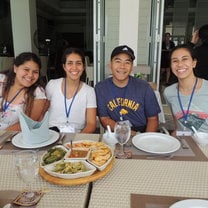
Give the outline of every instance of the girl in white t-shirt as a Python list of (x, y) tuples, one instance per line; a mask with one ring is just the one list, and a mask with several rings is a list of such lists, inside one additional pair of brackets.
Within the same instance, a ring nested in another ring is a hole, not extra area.
[(93, 133), (96, 128), (96, 98), (94, 88), (86, 84), (81, 80), (85, 80), (85, 58), (83, 52), (77, 48), (67, 48), (64, 53), (62, 57), (62, 65), (65, 73), (65, 77), (57, 79), (50, 80), (46, 87), (46, 91), (47, 97), (50, 102), (49, 113), (49, 127), (56, 127), (62, 132), (70, 132)]

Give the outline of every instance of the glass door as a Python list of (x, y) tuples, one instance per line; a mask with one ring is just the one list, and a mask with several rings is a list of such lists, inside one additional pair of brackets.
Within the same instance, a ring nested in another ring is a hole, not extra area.
[(152, 6), (150, 32), (151, 39), (150, 46), (150, 55), (149, 53), (150, 61), (150, 65), (152, 68), (151, 80), (156, 83), (157, 83), (157, 88), (159, 88), (160, 74), (160, 70), (161, 52), (162, 38), (163, 26), (163, 22), (164, 0), (158, 0), (156, 1), (152, 1)]
[(105, 75), (105, 56), (104, 58), (105, 50), (105, 5), (105, 0), (95, 0), (93, 1), (94, 19), (93, 18), (94, 26), (93, 30), (94, 38), (93, 36), (94, 42), (93, 51), (94, 67), (94, 85), (101, 80), (103, 80)]

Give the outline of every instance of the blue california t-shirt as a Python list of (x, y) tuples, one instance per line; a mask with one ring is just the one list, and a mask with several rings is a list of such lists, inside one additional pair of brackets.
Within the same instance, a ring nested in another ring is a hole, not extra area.
[(126, 114), (122, 116), (124, 120), (129, 120), (133, 127), (147, 126), (147, 117), (157, 116), (161, 111), (154, 92), (150, 86), (146, 81), (130, 76), (128, 84), (126, 87), (120, 88), (113, 84), (112, 77), (98, 83), (95, 87), (97, 98), (98, 113), (99, 117), (109, 117), (116, 121), (120, 121), (120, 113), (119, 113), (121, 109), (125, 109)]

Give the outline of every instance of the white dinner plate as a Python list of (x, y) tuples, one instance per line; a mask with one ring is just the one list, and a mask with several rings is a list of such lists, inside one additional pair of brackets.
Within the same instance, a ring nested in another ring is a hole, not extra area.
[(187, 199), (185, 200), (179, 201), (170, 206), (170, 208), (208, 208), (208, 200), (196, 199)]
[(49, 130), (49, 140), (45, 141), (41, 143), (33, 144), (24, 143), (22, 136), (22, 133), (21, 132), (13, 137), (12, 142), (13, 145), (20, 148), (24, 148), (28, 149), (33, 148), (38, 148), (47, 146), (57, 141), (59, 137), (59, 133), (52, 130)]
[(160, 154), (168, 154), (177, 151), (180, 147), (181, 145), (179, 141), (175, 138), (169, 135), (160, 133), (142, 133), (133, 137), (132, 142), (135, 147), (141, 150), (149, 153)]

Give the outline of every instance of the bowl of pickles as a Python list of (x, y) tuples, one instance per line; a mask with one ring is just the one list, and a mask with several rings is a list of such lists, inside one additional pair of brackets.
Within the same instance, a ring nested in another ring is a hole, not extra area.
[(63, 159), (65, 156), (68, 150), (63, 146), (61, 145), (57, 145), (49, 149), (42, 155), (41, 160), (41, 166), (45, 166), (53, 163)]

